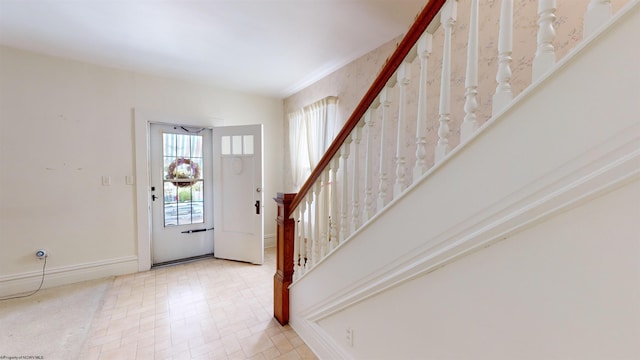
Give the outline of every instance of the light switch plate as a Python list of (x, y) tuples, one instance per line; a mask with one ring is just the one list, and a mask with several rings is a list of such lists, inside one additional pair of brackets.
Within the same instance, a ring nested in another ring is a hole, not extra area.
[(125, 183), (128, 185), (134, 185), (134, 177), (130, 175), (125, 177)]
[(102, 176), (102, 185), (105, 186), (110, 186), (111, 184), (111, 177), (109, 176)]

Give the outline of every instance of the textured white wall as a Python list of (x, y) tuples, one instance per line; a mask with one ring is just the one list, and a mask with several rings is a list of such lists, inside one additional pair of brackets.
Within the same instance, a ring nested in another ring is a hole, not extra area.
[[(211, 119), (211, 123), (233, 125), (263, 123), (264, 133), (265, 201), (282, 189), (282, 100), (235, 92), (204, 85), (145, 75), (30, 53), (3, 46), (0, 50), (0, 162), (5, 170), (0, 173), (0, 281), (36, 271), (42, 267), (33, 254), (37, 248), (49, 249), (48, 267), (51, 271), (89, 264), (129, 259), (137, 253), (136, 233), (135, 186), (125, 184), (125, 176), (135, 175), (133, 121), (132, 108), (140, 109), (179, 121), (183, 119)], [(275, 206), (265, 206), (265, 235), (275, 234)], [(112, 176), (112, 186), (101, 186), (101, 176)]]

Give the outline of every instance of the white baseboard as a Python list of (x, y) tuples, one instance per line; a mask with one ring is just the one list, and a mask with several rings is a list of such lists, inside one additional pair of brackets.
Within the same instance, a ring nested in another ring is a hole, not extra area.
[(306, 344), (314, 344), (313, 352), (319, 359), (353, 359), (353, 356), (348, 353), (344, 348), (337, 344), (335, 340), (314, 321), (292, 318), (289, 324)]
[(275, 234), (265, 234), (264, 237), (264, 248), (271, 248), (276, 246), (276, 238)]
[[(44, 282), (42, 288), (48, 288), (112, 276), (134, 273), (138, 271), (138, 258), (135, 256), (124, 257), (93, 262), (53, 268), (46, 267)], [(42, 270), (37, 270), (18, 274), (6, 275), (0, 276), (0, 297), (4, 297), (36, 290), (41, 282)]]

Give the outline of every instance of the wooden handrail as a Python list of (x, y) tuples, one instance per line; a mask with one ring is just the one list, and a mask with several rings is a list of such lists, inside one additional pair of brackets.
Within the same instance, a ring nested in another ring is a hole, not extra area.
[(314, 169), (291, 202), (290, 208), (295, 209), (303, 200), (306, 195), (321, 175), (324, 168), (328, 166), (333, 157), (337, 154), (344, 142), (348, 137), (392, 76), (412, 49), (414, 45), (440, 11), (446, 0), (430, 0), (423, 9), (405, 36), (401, 41), (395, 51), (389, 58), (379, 74), (356, 108)]

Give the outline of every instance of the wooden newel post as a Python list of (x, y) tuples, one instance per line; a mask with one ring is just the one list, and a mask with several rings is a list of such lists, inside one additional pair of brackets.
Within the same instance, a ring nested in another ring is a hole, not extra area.
[(278, 211), (276, 220), (277, 224), (277, 255), (276, 272), (274, 276), (274, 315), (280, 324), (284, 325), (288, 323), (289, 319), (289, 286), (292, 282), (293, 272), (294, 233), (295, 225), (294, 220), (290, 218), (291, 210), (290, 205), (296, 194), (290, 194), (278, 193), (274, 199), (277, 203)]

